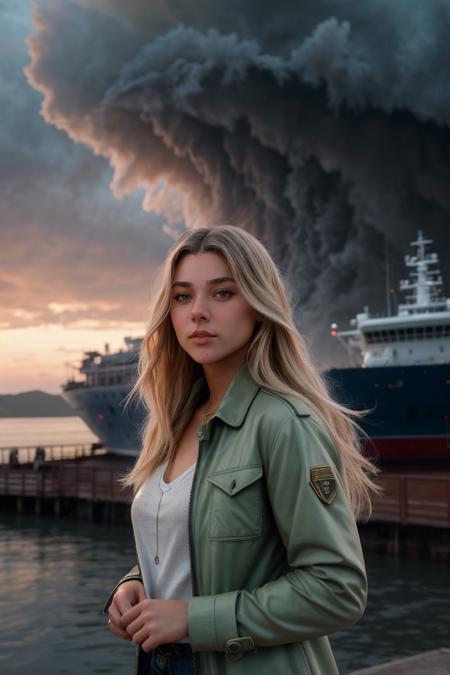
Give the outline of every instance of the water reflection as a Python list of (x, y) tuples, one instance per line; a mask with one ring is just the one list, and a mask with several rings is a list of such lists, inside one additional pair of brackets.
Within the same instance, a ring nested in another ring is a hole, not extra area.
[(391, 558), (382, 556), (370, 555), (367, 559), (369, 582), (369, 599), (364, 617), (354, 626), (333, 636), (332, 642), (342, 673), (425, 651), (450, 645), (448, 626), (450, 621), (449, 566), (444, 563)]
[[(106, 628), (101, 609), (109, 591), (120, 575), (134, 563), (134, 548), (130, 528), (88, 522), (27, 516), (1, 515), (0, 520), (0, 580), (0, 633), (2, 637), (0, 672), (17, 675), (28, 675), (31, 671), (50, 675), (71, 675), (103, 673), (121, 675), (133, 672), (134, 646), (115, 637)], [(371, 555), (367, 559), (370, 589), (368, 607), (364, 617), (357, 625), (333, 635), (332, 643), (342, 673), (389, 660), (393, 658), (443, 646), (449, 646), (448, 631), (450, 604), (448, 595), (449, 577), (447, 564), (394, 559)]]

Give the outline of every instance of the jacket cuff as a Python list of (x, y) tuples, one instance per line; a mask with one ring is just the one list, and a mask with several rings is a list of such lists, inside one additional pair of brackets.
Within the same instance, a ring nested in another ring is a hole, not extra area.
[(227, 642), (238, 637), (235, 608), (238, 591), (209, 596), (195, 596), (189, 601), (188, 610), (188, 629), (192, 650), (197, 651), (225, 651)]
[(125, 576), (120, 579), (109, 595), (107, 600), (102, 610), (104, 614), (107, 614), (110, 605), (113, 599), (115, 593), (121, 584), (131, 580), (135, 580), (139, 581), (143, 584), (142, 576), (138, 565), (135, 565)]

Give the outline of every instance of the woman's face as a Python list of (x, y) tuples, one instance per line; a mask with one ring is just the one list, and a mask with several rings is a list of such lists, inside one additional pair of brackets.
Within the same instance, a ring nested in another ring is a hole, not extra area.
[(195, 254), (187, 254), (177, 264), (175, 269), (170, 314), (172, 324), (181, 347), (199, 364), (210, 364), (229, 361), (232, 366), (244, 362), (256, 320), (261, 318), (243, 297), (233, 277), (227, 264), (221, 255), (211, 252)]

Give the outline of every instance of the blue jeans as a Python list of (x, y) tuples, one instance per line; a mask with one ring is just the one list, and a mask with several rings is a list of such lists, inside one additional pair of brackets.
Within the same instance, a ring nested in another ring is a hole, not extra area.
[(189, 643), (172, 643), (159, 646), (148, 655), (149, 659), (149, 670), (147, 670), (148, 675), (194, 675), (193, 654)]

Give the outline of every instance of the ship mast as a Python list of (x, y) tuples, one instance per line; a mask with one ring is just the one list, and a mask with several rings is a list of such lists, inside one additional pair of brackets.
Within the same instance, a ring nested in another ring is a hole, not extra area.
[[(446, 308), (445, 300), (438, 297), (437, 288), (442, 286), (442, 278), (439, 268), (439, 259), (436, 253), (426, 253), (426, 246), (432, 243), (432, 239), (426, 239), (420, 229), (416, 240), (410, 244), (418, 248), (415, 256), (405, 255), (405, 266), (412, 270), (409, 274), (409, 279), (400, 281), (400, 291), (411, 293), (406, 296), (406, 303), (399, 305), (399, 314), (414, 314), (441, 311)], [(438, 266), (432, 270), (431, 266)]]

